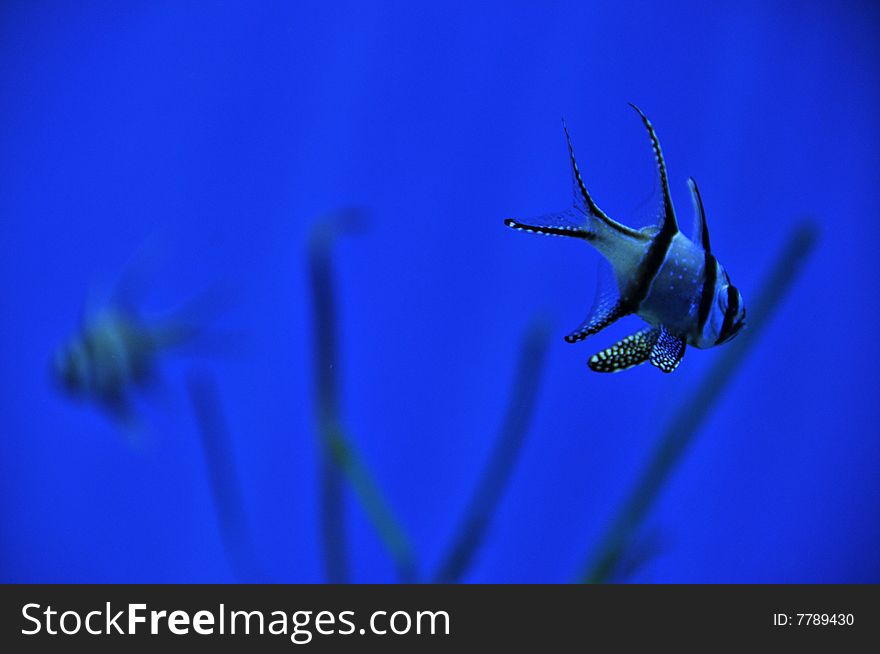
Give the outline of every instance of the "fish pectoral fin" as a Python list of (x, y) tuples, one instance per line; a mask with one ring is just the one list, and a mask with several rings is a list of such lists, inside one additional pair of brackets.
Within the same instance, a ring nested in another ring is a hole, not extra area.
[(596, 372), (618, 372), (647, 362), (651, 358), (660, 331), (659, 328), (648, 327), (619, 341), (610, 347), (592, 356), (588, 362), (590, 369)]
[(666, 328), (661, 326), (657, 328), (658, 334), (650, 355), (651, 364), (657, 367), (665, 373), (671, 373), (677, 368), (685, 353), (686, 347), (686, 343), (681, 339), (671, 334)]

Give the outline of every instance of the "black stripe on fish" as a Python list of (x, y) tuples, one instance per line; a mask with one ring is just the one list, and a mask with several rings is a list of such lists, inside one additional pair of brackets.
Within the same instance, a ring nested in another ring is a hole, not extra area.
[(722, 326), (717, 340), (716, 345), (721, 343), (728, 339), (732, 334), (733, 330), (733, 322), (739, 311), (739, 305), (738, 294), (734, 286), (732, 284), (728, 285), (727, 306)]
[(674, 236), (678, 233), (677, 221), (671, 199), (665, 163), (659, 141), (652, 125), (645, 114), (634, 103), (628, 103), (638, 113), (649, 134), (659, 173), (663, 198), (664, 215), (660, 228), (653, 240), (644, 259), (638, 269), (636, 275), (636, 282), (633, 293), (626, 299), (635, 312), (649, 293), (651, 284), (659, 271), (665, 259)]
[(626, 298), (629, 305), (636, 311), (647, 296), (653, 281), (665, 260), (674, 236), (678, 232), (667, 232), (662, 230), (656, 234), (650, 245), (647, 252), (636, 273), (636, 284), (630, 295)]
[(89, 380), (93, 383), (98, 377), (99, 372), (98, 367), (98, 346), (96, 342), (97, 336), (90, 332), (86, 332), (79, 340), (83, 357)]
[(701, 333), (708, 319), (708, 317), (713, 303), (715, 287), (717, 280), (717, 268), (715, 258), (707, 249), (705, 253), (704, 274), (704, 278), (698, 311), (698, 328)]

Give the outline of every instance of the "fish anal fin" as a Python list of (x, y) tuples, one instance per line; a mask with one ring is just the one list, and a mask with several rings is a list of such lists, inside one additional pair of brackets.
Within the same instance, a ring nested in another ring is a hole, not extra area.
[(628, 304), (620, 298), (615, 280), (607, 263), (603, 261), (599, 266), (596, 295), (592, 307), (586, 320), (575, 330), (565, 336), (565, 341), (569, 343), (575, 343), (601, 331), (619, 319), (632, 313)]
[(601, 331), (612, 324), (617, 320), (631, 313), (620, 300), (606, 308), (594, 309), (589, 318), (582, 323), (578, 328), (564, 337), (564, 340), (569, 343), (575, 343), (584, 339)]
[(610, 347), (592, 356), (588, 361), (588, 365), (592, 371), (606, 373), (617, 372), (643, 364), (651, 358), (660, 330), (653, 327), (647, 327), (619, 341)]
[(661, 326), (658, 330), (658, 334), (650, 355), (650, 359), (651, 363), (665, 373), (671, 373), (677, 368), (685, 353), (686, 345), (684, 341), (678, 337), (670, 333), (666, 328)]

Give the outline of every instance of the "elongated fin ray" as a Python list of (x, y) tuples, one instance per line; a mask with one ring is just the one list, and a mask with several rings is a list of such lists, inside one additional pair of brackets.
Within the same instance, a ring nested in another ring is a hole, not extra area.
[(657, 338), (650, 355), (651, 363), (666, 373), (671, 373), (677, 368), (685, 353), (686, 345), (684, 341), (670, 333), (666, 328), (661, 326)]
[(629, 103), (632, 108), (638, 113), (649, 134), (658, 168), (660, 179), (661, 190), (663, 197), (663, 219), (661, 225), (661, 231), (672, 233), (678, 232), (677, 221), (670, 195), (668, 179), (665, 163), (658, 138), (651, 123), (643, 112), (634, 103)]
[(573, 180), (573, 188), (575, 205), (582, 208), (585, 213), (590, 213), (606, 222), (611, 220), (596, 204), (587, 190), (578, 167), (569, 132), (564, 117), (562, 122), (567, 144), (571, 167)]
[(619, 296), (616, 285), (608, 265), (604, 261), (600, 263), (596, 294), (592, 308), (586, 320), (575, 330), (563, 338), (569, 343), (575, 343), (601, 331), (620, 318), (631, 313), (631, 309)]
[(692, 196), (694, 208), (694, 222), (695, 226), (693, 234), (693, 239), (695, 243), (700, 243), (703, 248), (706, 252), (711, 252), (709, 234), (704, 207), (700, 193), (696, 183), (693, 177), (688, 179), (688, 183)]
[(645, 363), (650, 359), (660, 332), (660, 328), (648, 327), (619, 341), (610, 347), (592, 356), (587, 363), (590, 369), (596, 372), (618, 372)]
[(577, 164), (572, 142), (564, 118), (563, 127), (566, 139), (573, 179), (573, 191), (575, 208), (586, 215), (590, 215), (599, 220), (614, 230), (635, 238), (640, 238), (640, 233), (612, 219), (599, 208), (589, 193), (584, 182)]
[(542, 235), (553, 236), (561, 236), (585, 239), (590, 240), (592, 236), (585, 227), (581, 227), (564, 220), (562, 213), (535, 219), (531, 223), (526, 223), (513, 219), (505, 219), (504, 224), (510, 228), (518, 231)]

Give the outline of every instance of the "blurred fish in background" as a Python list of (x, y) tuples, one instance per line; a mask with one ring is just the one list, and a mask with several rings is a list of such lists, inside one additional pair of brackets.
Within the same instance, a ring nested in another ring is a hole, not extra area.
[(94, 291), (90, 293), (82, 312), (78, 329), (56, 350), (51, 360), (50, 373), (55, 385), (71, 398), (95, 405), (132, 434), (140, 428), (135, 406), (136, 395), (157, 387), (160, 383), (159, 371), (161, 360), (168, 355), (211, 346), (219, 351), (218, 334), (205, 338), (205, 326), (218, 314), (229, 299), (219, 285), (202, 292), (164, 316), (144, 316), (138, 305), (138, 297), (147, 281), (143, 265), (137, 265), (126, 271), (106, 302), (99, 302)]

